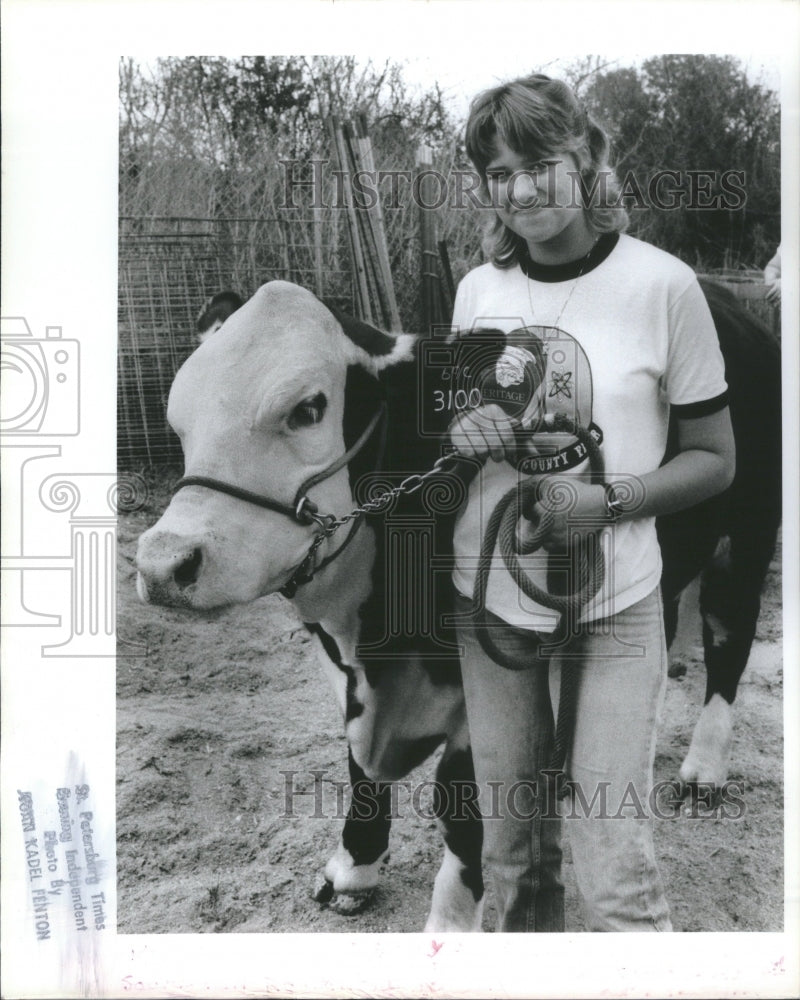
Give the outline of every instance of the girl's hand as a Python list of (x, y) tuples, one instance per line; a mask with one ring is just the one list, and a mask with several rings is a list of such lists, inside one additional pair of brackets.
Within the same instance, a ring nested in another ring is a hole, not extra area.
[(540, 542), (546, 551), (564, 551), (577, 534), (584, 536), (591, 534), (610, 523), (606, 508), (604, 486), (587, 483), (576, 476), (551, 476), (541, 482), (540, 498), (534, 505), (531, 518), (521, 516), (517, 528), (518, 541), (523, 549), (546, 525), (546, 532)]
[(450, 425), (449, 434), (451, 442), (461, 455), (482, 459), (488, 456), (497, 462), (514, 457), (516, 446), (514, 431), (515, 424), (500, 406), (492, 403), (462, 412)]

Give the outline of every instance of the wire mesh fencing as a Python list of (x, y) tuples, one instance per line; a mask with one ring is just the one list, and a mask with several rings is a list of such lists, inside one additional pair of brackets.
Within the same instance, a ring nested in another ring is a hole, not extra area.
[(243, 219), (121, 218), (119, 240), (118, 349), (118, 463), (121, 468), (179, 463), (181, 454), (178, 440), (165, 421), (168, 392), (179, 367), (196, 347), (195, 322), (208, 298), (222, 290), (233, 290), (247, 298), (264, 282), (279, 278), (304, 285), (346, 311), (352, 311), (352, 283), (344, 230), (334, 223), (314, 237), (317, 220), (298, 218)]

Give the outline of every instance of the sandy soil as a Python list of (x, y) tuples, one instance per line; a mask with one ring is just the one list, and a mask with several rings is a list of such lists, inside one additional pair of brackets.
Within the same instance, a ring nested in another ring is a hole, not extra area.
[[(166, 506), (166, 493), (156, 487), (146, 508), (120, 517), (117, 796), (119, 927), (121, 933), (225, 932), (392, 932), (421, 930), (442, 849), (434, 821), (410, 809), (393, 827), (390, 866), (369, 910), (348, 918), (314, 902), (310, 896), (318, 873), (335, 848), (340, 830), (335, 782), (347, 781), (346, 748), (340, 717), (311, 652), (308, 637), (287, 601), (275, 596), (204, 618), (141, 604), (136, 597), (133, 562), (136, 540)], [(757, 641), (739, 692), (730, 779), (741, 783), (745, 806), (742, 818), (682, 816), (656, 822), (656, 848), (677, 931), (776, 931), (783, 927), (782, 661), (779, 551), (767, 579)], [(696, 614), (687, 613), (672, 657), (687, 665), (686, 676), (670, 681), (656, 764), (656, 779), (675, 778), (701, 707), (705, 681)], [(568, 847), (565, 868), (568, 930), (583, 929)], [(433, 777), (433, 760), (412, 775), (414, 782)], [(487, 931), (495, 924), (490, 891), (483, 925)], [(315, 810), (316, 792), (322, 793), (322, 809)], [(287, 815), (287, 786), (293, 790)]]

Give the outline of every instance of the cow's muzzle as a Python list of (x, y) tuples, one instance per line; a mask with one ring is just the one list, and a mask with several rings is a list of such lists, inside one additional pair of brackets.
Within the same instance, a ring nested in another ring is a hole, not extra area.
[(195, 544), (171, 533), (161, 532), (147, 532), (140, 540), (137, 556), (137, 593), (144, 602), (174, 606), (190, 606), (192, 602), (192, 591), (196, 586), (204, 565), (204, 550), (202, 544)]

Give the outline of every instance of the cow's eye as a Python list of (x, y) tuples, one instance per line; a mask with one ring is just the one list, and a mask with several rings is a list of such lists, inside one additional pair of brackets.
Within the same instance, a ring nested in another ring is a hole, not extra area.
[(327, 399), (323, 393), (319, 393), (306, 399), (295, 406), (288, 418), (288, 427), (293, 430), (308, 427), (320, 422), (324, 414), (327, 404)]

